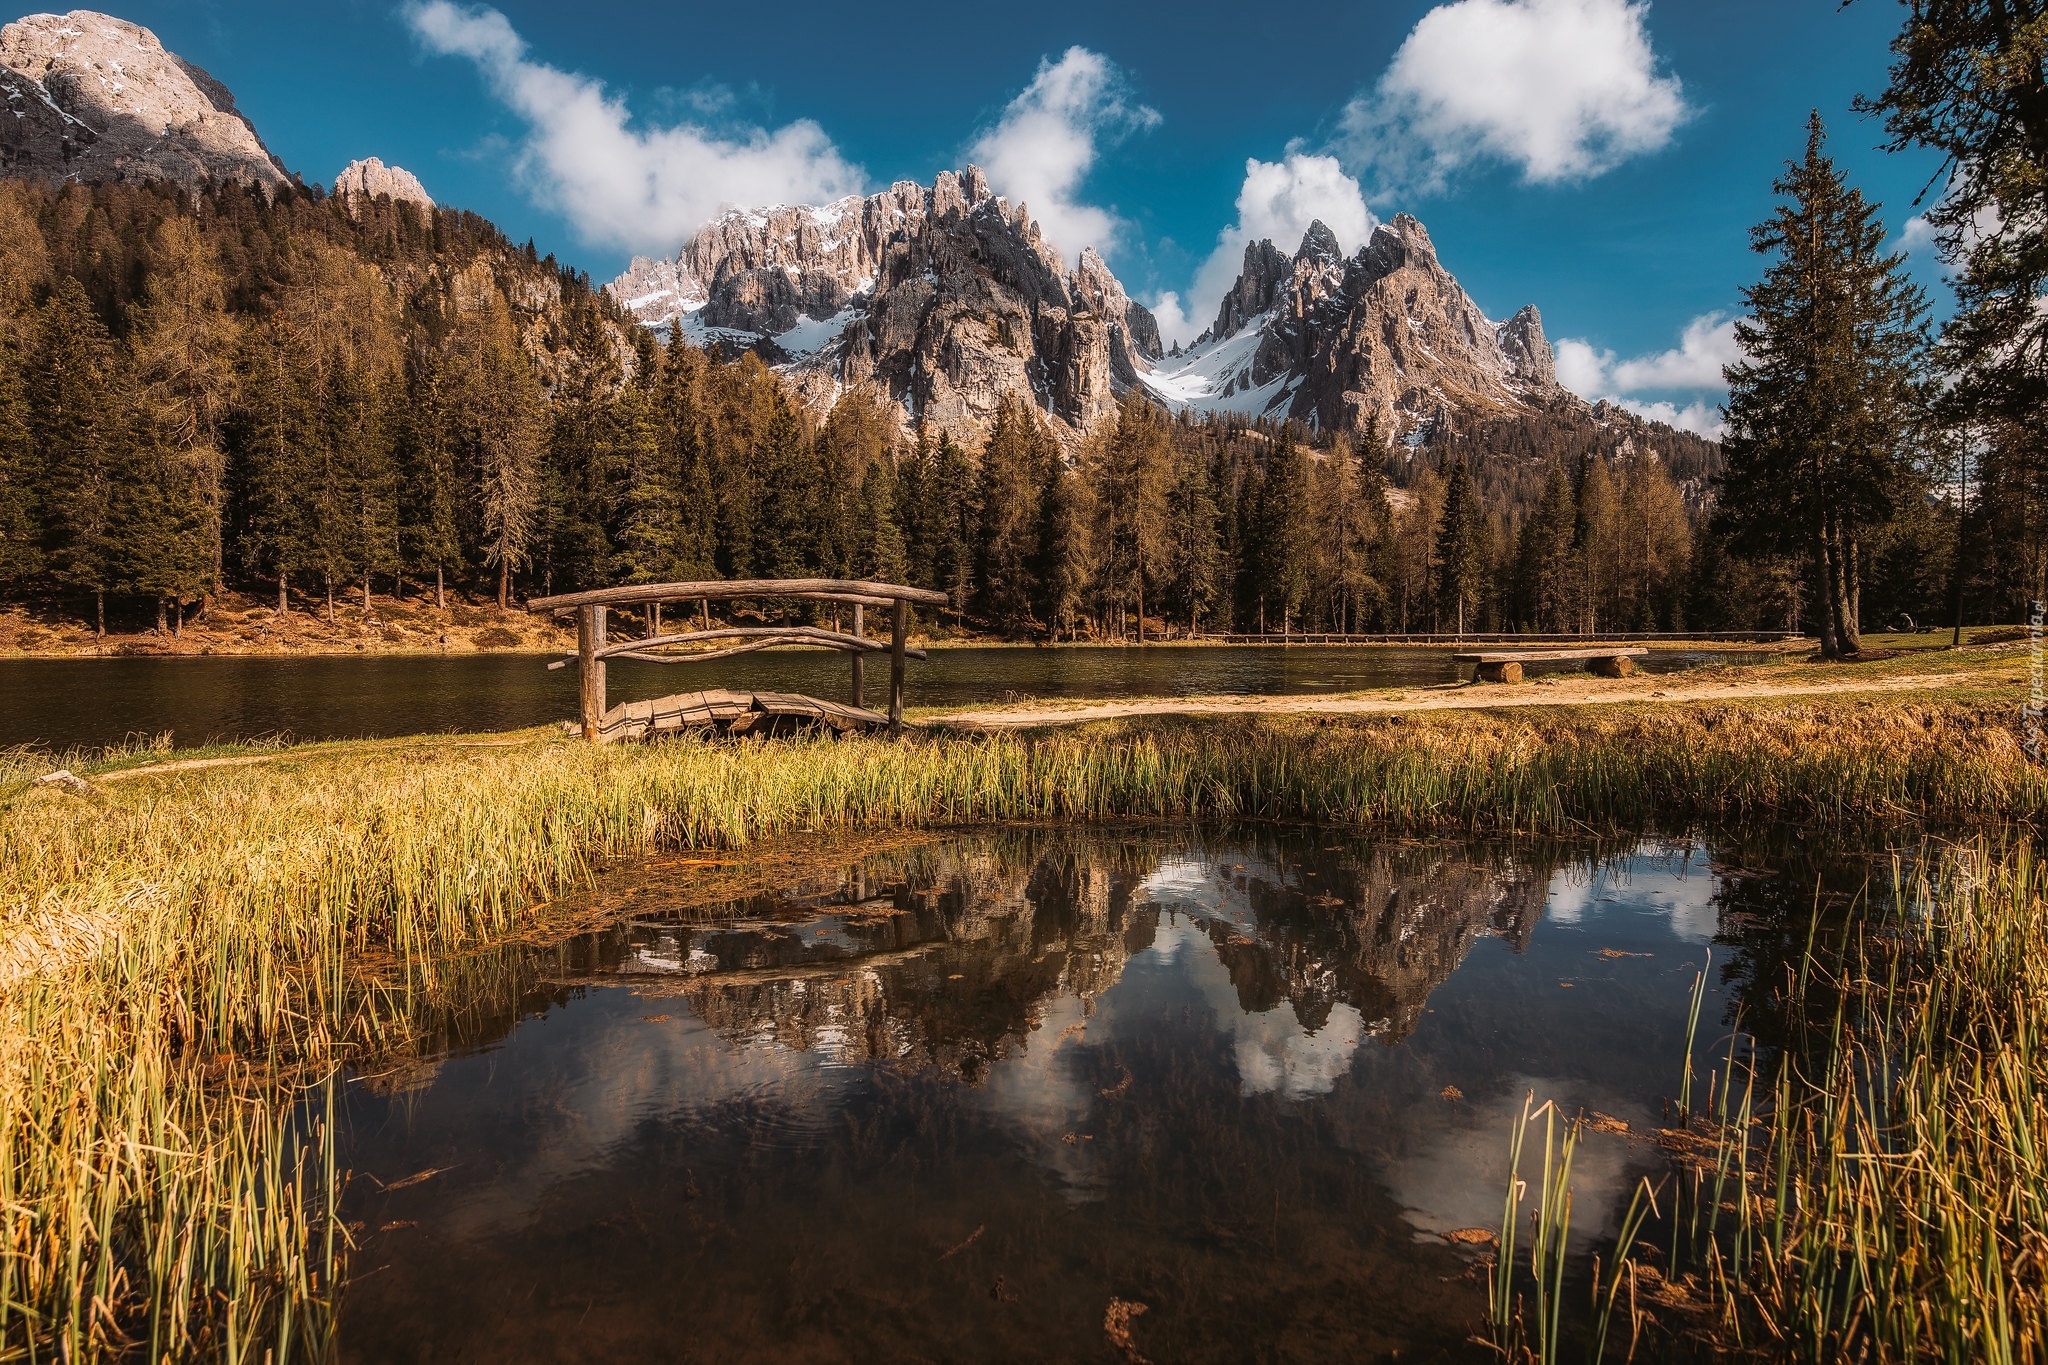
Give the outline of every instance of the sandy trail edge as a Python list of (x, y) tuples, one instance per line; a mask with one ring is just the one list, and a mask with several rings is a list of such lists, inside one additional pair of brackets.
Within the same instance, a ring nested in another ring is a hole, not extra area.
[[(90, 775), (88, 780), (99, 785), (137, 777), (152, 776), (207, 769), (245, 766), (269, 762), (292, 755), (288, 750), (276, 753), (178, 761)], [(431, 747), (454, 748), (485, 747), (508, 747), (535, 742), (529, 735), (520, 737), (477, 741), (434, 741)], [(429, 747), (424, 745), (398, 745), (394, 749)]]
[(1998, 673), (1974, 672), (1908, 675), (1884, 678), (1801, 681), (1709, 682), (1687, 685), (1671, 683), (1672, 674), (1617, 680), (1570, 678), (1555, 684), (1462, 684), (1352, 697), (1307, 696), (1175, 698), (1111, 701), (1062, 709), (1022, 706), (960, 712), (924, 718), (924, 725), (980, 731), (1075, 724), (1121, 718), (1159, 716), (1306, 714), (1336, 715), (1577, 705), (1634, 702), (1679, 703), (1757, 698), (1930, 690), (1999, 679)]

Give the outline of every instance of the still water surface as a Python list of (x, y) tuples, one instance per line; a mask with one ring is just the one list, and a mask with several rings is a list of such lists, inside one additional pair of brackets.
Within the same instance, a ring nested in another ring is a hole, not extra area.
[[(1154, 1361), (1471, 1358), (1486, 1290), (1474, 1255), (1439, 1234), (1499, 1225), (1508, 1126), (1529, 1093), (1652, 1129), (1681, 1072), (1691, 983), (1714, 955), (1698, 1047), (1709, 1056), (1746, 980), (1762, 980), (1798, 932), (1784, 907), (1814, 894), (1810, 868), (1776, 878), (1745, 857), (1676, 841), (1587, 850), (1320, 835), (998, 831), (917, 842), (808, 866), (654, 865), (606, 889), (619, 923), (561, 946), (468, 960), (430, 1060), (350, 1084), (347, 1210), (362, 1239), (339, 1330), (343, 1358), (356, 1361), (785, 1360), (1116, 1360), (1104, 1320), (1113, 1299), (1146, 1306), (1129, 1324), (1132, 1347)], [(1661, 1169), (1654, 1143), (1595, 1134), (1578, 1159), (1572, 1226), (1581, 1239), (1611, 1233), (1637, 1177)]]
[[(306, 740), (521, 728), (571, 717), (577, 704), (574, 670), (549, 671), (535, 654), (454, 656), (125, 658), (0, 660), (0, 747), (35, 743), (57, 750), (119, 743), (131, 735), (170, 732), (180, 746), (282, 734)], [(1071, 698), (1232, 694), (1278, 695), (1448, 683), (1458, 676), (1448, 649), (1410, 647), (945, 648), (907, 666), (910, 705), (967, 705), (1028, 697)], [(608, 665), (608, 691), (613, 702), (707, 688), (792, 690), (840, 700), (848, 694), (848, 663), (822, 650), (749, 655), (702, 665), (668, 666), (622, 661)], [(1728, 651), (1657, 651), (1646, 663), (1658, 672), (1764, 656)], [(887, 663), (868, 663), (870, 706), (886, 699)]]

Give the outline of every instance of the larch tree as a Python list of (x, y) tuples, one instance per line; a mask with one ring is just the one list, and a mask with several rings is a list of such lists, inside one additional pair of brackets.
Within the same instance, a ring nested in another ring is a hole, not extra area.
[(512, 577), (528, 564), (540, 524), (544, 445), (547, 434), (546, 407), (538, 376), (522, 350), (514, 324), (502, 300), (494, 294), (459, 319), (451, 335), (450, 368), (462, 418), (461, 439), (475, 494), (484, 563), (497, 571), (497, 601), (501, 611), (510, 607)]
[(1918, 365), (1926, 345), (1925, 301), (1904, 272), (1905, 257), (1884, 252), (1886, 233), (1874, 205), (1849, 184), (1826, 153), (1824, 126), (1817, 113), (1810, 119), (1806, 152), (1773, 186), (1783, 200), (1772, 217), (1752, 230), (1752, 248), (1771, 259), (1762, 280), (1744, 291), (1750, 316), (1735, 327), (1745, 359), (1725, 368), (1730, 391), (1717, 521), (1745, 543), (1770, 549), (1804, 551), (1819, 593), (1821, 650), (1825, 657), (1854, 656), (1860, 645), (1861, 548), (1868, 529), (1889, 519), (1911, 470), (1914, 429), (1921, 416)]
[(163, 220), (151, 235), (145, 254), (141, 301), (132, 318), (132, 348), (141, 418), (156, 461), (166, 470), (175, 463), (196, 486), (205, 509), (205, 527), (212, 578), (208, 591), (218, 591), (223, 579), (227, 480), (222, 431), (236, 403), (236, 358), (241, 324), (226, 310), (226, 279), (217, 250), (193, 219), (174, 215)]

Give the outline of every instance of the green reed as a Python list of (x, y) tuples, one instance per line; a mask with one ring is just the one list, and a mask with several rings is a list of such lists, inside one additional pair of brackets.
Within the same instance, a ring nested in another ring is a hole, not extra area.
[[(2048, 1358), (2048, 870), (2024, 843), (1999, 851), (1983, 840), (1940, 851), (1894, 872), (1892, 904), (1863, 918), (1842, 950), (1818, 958), (1812, 945), (1784, 982), (1793, 1036), (1768, 1057), (1734, 1039), (1712, 1079), (1708, 1103), (1662, 1136), (1676, 1156), (1670, 1247), (1661, 1270), (1619, 1246), (1616, 1269), (1651, 1286), (1647, 1299), (1669, 1355), (1743, 1355), (1810, 1360), (2038, 1362)], [(1820, 987), (1833, 993), (1833, 1007), (1814, 999)]]
[(321, 1120), (321, 1090), (340, 1065), (405, 1055), (465, 985), (460, 953), (529, 931), (551, 897), (589, 883), (601, 865), (669, 849), (738, 848), (792, 833), (1090, 819), (1311, 820), (1332, 825), (1570, 833), (1664, 821), (1784, 815), (1812, 823), (1897, 816), (2032, 818), (2048, 807), (2048, 785), (2022, 760), (2011, 725), (1968, 706), (1566, 711), (1349, 722), (1118, 723), (1061, 732), (802, 743), (676, 743), (609, 750), (544, 740), (498, 748), (434, 741), (282, 749), (260, 764), (104, 781), (95, 800), (31, 786), (33, 759), (10, 755), (0, 786), (0, 1357), (317, 1354), (348, 1248), (333, 1220), (332, 1126)]

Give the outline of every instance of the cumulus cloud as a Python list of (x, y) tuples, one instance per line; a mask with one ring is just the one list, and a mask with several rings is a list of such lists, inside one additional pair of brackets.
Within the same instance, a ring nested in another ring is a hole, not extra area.
[(1216, 245), (1200, 267), (1184, 302), (1178, 295), (1161, 295), (1161, 305), (1171, 298), (1171, 311), (1157, 304), (1153, 309), (1166, 342), (1188, 342), (1212, 322), (1219, 303), (1238, 278), (1246, 244), (1269, 238), (1284, 253), (1292, 255), (1312, 222), (1323, 221), (1346, 252), (1356, 251), (1370, 235), (1377, 221), (1367, 206), (1361, 188), (1333, 155), (1309, 155), (1291, 148), (1280, 162), (1247, 159), (1245, 177), (1236, 200), (1236, 221), (1219, 233)]
[(1123, 74), (1108, 58), (1076, 45), (1056, 59), (1043, 59), (1031, 83), (1009, 103), (998, 122), (979, 136), (970, 149), (970, 157), (985, 170), (993, 188), (1013, 201), (1026, 202), (1046, 237), (1064, 251), (1071, 264), (1088, 245), (1106, 252), (1117, 243), (1125, 225), (1112, 210), (1084, 203), (1079, 195), (1101, 147), (1155, 126), (1162, 120), (1158, 112), (1136, 101)]
[(567, 218), (581, 237), (592, 243), (638, 251), (666, 252), (726, 206), (830, 201), (863, 188), (861, 169), (847, 161), (817, 123), (802, 119), (773, 130), (750, 126), (714, 130), (688, 121), (665, 127), (636, 127), (623, 100), (608, 95), (600, 81), (532, 61), (525, 43), (503, 14), (489, 7), (469, 8), (444, 0), (426, 0), (402, 11), (417, 38), (433, 54), (464, 58), (475, 64), (495, 96), (526, 123), (528, 131), (516, 154), (515, 169), (530, 193)]
[[(1686, 325), (1676, 348), (1620, 360), (1612, 350), (1598, 348), (1581, 339), (1561, 338), (1554, 347), (1560, 385), (1590, 400), (1608, 400), (1648, 418), (1718, 439), (1723, 427), (1717, 404), (1725, 389), (1722, 368), (1743, 358), (1735, 333), (1735, 320), (1717, 312), (1696, 317)], [(1673, 392), (1712, 393), (1714, 398), (1694, 397), (1676, 403), (1666, 398), (1648, 399), (1641, 395)]]
[(1518, 167), (1529, 183), (1552, 184), (1594, 177), (1631, 157), (1661, 149), (1689, 114), (1678, 78), (1662, 71), (1647, 30), (1647, 5), (1636, 0), (1456, 0), (1432, 10), (1418, 22), (1375, 87), (1348, 104), (1338, 141), (1354, 165), (1371, 165), (1377, 188), (1429, 191), (1467, 163), (1496, 160)]

